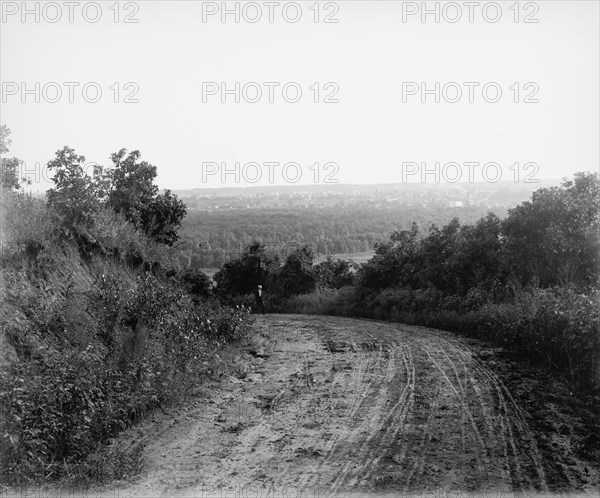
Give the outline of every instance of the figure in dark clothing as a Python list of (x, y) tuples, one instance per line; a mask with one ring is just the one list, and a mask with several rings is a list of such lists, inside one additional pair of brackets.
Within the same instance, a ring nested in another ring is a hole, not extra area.
[(262, 290), (262, 285), (258, 285), (256, 290), (255, 292), (255, 296), (257, 308), (257, 312), (263, 314), (265, 314), (265, 310), (263, 301)]

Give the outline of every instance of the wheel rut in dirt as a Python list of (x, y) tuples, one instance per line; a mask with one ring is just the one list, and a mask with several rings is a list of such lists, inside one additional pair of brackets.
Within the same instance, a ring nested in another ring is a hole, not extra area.
[(536, 417), (514, 395), (491, 365), (502, 364), (490, 347), (442, 331), (406, 325), (332, 317), (289, 315), (268, 315), (258, 320), (260, 344), (251, 355), (231, 360), (246, 365), (240, 371), (227, 373), (217, 384), (204, 386), (200, 396), (169, 425), (163, 419), (148, 422), (139, 430), (148, 437), (146, 452), (147, 472), (136, 484), (138, 496), (209, 496), (227, 493), (231, 496), (310, 496), (391, 495), (400, 493), (455, 492), (533, 493), (564, 492), (597, 493), (598, 468), (577, 456), (574, 442), (562, 438), (561, 452), (551, 458), (535, 425), (531, 423)]

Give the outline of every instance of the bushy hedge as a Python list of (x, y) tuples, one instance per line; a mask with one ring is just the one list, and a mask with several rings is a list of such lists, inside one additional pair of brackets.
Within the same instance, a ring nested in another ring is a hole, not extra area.
[(310, 294), (294, 296), (286, 301), (280, 303), (278, 311), (289, 311), (297, 313), (310, 314), (320, 314), (346, 316), (357, 315), (354, 311), (355, 307), (354, 294), (354, 289), (349, 286), (338, 289), (320, 289)]
[(534, 289), (519, 293), (513, 304), (488, 304), (472, 314), (471, 320), (477, 323), (478, 332), (487, 336), (511, 350), (523, 352), (535, 360), (557, 369), (582, 386), (600, 386), (600, 294), (596, 291), (589, 294), (582, 294), (571, 288), (553, 288), (551, 289)]

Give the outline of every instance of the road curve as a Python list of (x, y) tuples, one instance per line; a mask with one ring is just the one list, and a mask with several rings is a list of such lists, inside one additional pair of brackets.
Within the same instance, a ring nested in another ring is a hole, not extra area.
[[(598, 493), (598, 469), (578, 457), (567, 434), (539, 434), (539, 425), (531, 426), (535, 414), (515, 398), (499, 374), (489, 366), (501, 361), (492, 354), (493, 349), (442, 331), (413, 326), (333, 317), (290, 315), (267, 315), (258, 321), (261, 341), (242, 368), (240, 358), (232, 359), (233, 367), (213, 389), (207, 388), (187, 410), (146, 423), (138, 432), (148, 438), (146, 452), (147, 474), (126, 491), (139, 496), (397, 496), (403, 494), (453, 493), (498, 494), (572, 492), (586, 495)], [(548, 451), (548, 441), (556, 441), (554, 451)]]

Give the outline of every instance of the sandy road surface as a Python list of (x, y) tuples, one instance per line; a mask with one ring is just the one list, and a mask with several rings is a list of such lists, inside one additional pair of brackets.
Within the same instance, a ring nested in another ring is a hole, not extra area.
[(134, 485), (120, 490), (119, 496), (217, 496), (221, 497), (294, 496), (396, 496), (407, 493), (472, 492), (479, 494), (574, 492), (598, 496), (598, 466), (578, 456), (576, 433), (561, 427), (563, 415), (548, 409), (554, 405), (546, 399), (543, 412), (515, 397), (502, 378), (513, 375), (511, 366), (502, 365), (491, 349), (444, 332), (418, 327), (332, 317), (268, 315), (257, 322), (263, 337), (242, 368), (233, 369), (237, 375), (226, 375), (186, 409), (143, 424), (136, 434), (147, 439), (145, 454), (147, 473)]

